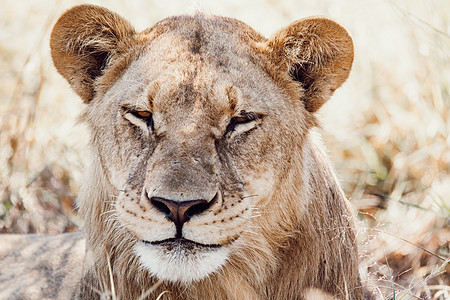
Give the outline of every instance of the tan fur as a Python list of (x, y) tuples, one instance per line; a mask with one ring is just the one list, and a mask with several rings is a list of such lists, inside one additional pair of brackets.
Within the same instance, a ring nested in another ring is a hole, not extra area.
[[(311, 18), (297, 21), (267, 40), (245, 24), (234, 19), (199, 14), (169, 18), (140, 33), (136, 33), (129, 23), (106, 9), (83, 4), (68, 11), (57, 22), (51, 36), (52, 57), (56, 67), (87, 105), (82, 119), (91, 130), (92, 159), (78, 201), (86, 238), (86, 252), (83, 275), (76, 291), (76, 298), (94, 299), (112, 292), (118, 299), (136, 299), (156, 285), (149, 297), (154, 298), (166, 291), (162, 299), (300, 299), (321, 293), (339, 299), (362, 299), (362, 293), (357, 267), (357, 252), (351, 214), (346, 199), (314, 133), (315, 113), (349, 75), (353, 58), (352, 40), (345, 30), (335, 22), (322, 18)], [(167, 199), (177, 203), (200, 200), (209, 205), (177, 229), (165, 208), (158, 207), (154, 199)], [(194, 241), (196, 245), (187, 246), (172, 240), (161, 246), (154, 243), (176, 237)], [(151, 112), (152, 119), (141, 120), (134, 111)], [(232, 127), (233, 118), (245, 121)], [(215, 246), (206, 250), (198, 244)], [(155, 268), (160, 258), (163, 268)]]
[(0, 248), (0, 299), (34, 299), (38, 300), (49, 299), (70, 299), (78, 283), (82, 276), (82, 267), (81, 260), (83, 259), (85, 248), (83, 236), (80, 232), (61, 235), (1, 235)]

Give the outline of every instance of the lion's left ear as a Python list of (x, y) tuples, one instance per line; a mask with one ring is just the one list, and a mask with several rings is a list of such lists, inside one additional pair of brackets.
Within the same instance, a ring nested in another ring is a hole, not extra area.
[(277, 66), (281, 66), (283, 70), (287, 71), (293, 80), (300, 82), (305, 91), (303, 99), (306, 109), (311, 112), (317, 111), (330, 97), (333, 93), (347, 78), (350, 72), (353, 60), (353, 43), (351, 38), (345, 29), (335, 22), (325, 18), (308, 18), (296, 22), (276, 33), (267, 43), (270, 53), (271, 58)]

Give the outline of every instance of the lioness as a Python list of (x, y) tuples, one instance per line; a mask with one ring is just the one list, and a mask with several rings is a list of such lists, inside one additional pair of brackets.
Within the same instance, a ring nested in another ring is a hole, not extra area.
[(301, 299), (322, 293), (338, 299), (363, 299), (358, 270), (354, 228), (348, 203), (313, 131), (317, 123), (315, 113), (348, 77), (353, 62), (353, 43), (346, 30), (333, 21), (323, 18), (308, 18), (295, 22), (267, 39), (239, 20), (202, 14), (168, 18), (138, 34), (127, 21), (107, 9), (90, 5), (80, 5), (64, 13), (53, 28), (50, 44), (52, 58), (57, 69), (87, 105), (81, 118), (91, 131), (92, 158), (78, 199), (79, 213), (84, 221), (85, 250), (84, 263), (81, 269), (84, 246), (80, 234), (45, 237), (3, 237), (22, 246), (20, 254), (4, 254), (1, 282), (6, 286), (29, 269), (38, 280), (26, 281), (27, 285), (0, 290), (0, 295), (22, 298), (61, 298), (94, 299), (106, 296), (121, 299), (161, 298), (166, 299)]

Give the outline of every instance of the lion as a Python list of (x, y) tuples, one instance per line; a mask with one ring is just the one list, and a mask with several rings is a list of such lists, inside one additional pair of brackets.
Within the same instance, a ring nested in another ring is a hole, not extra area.
[[(334, 21), (319, 17), (306, 18), (293, 23), (267, 39), (242, 22), (235, 19), (199, 13), (167, 18), (138, 33), (127, 20), (104, 8), (91, 5), (81, 5), (66, 11), (55, 24), (50, 37), (51, 55), (56, 68), (86, 105), (81, 119), (91, 131), (91, 159), (77, 202), (83, 225), (84, 240), (79, 232), (53, 243), (55, 251), (46, 249), (47, 260), (52, 263), (61, 256), (72, 264), (72, 268), (61, 271), (68, 263), (53, 264), (50, 272), (40, 273), (49, 286), (59, 280), (59, 288), (52, 294), (45, 294), (46, 289), (34, 289), (34, 295), (18, 290), (13, 292), (22, 297), (93, 299), (105, 298), (130, 299), (299, 299), (321, 297), (325, 299), (362, 299), (363, 295), (358, 268), (358, 254), (351, 208), (328, 161), (316, 129), (319, 125), (316, 113), (349, 76), (353, 61), (353, 42), (347, 31)], [(34, 259), (27, 267), (37, 267)]]

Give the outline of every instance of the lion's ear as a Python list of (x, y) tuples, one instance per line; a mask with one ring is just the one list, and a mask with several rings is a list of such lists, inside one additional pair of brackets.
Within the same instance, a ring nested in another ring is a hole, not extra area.
[(305, 91), (304, 99), (306, 109), (311, 112), (317, 111), (329, 98), (333, 93), (347, 78), (350, 72), (353, 60), (353, 43), (351, 38), (344, 28), (335, 22), (325, 18), (308, 18), (296, 22), (278, 32), (267, 42), (271, 53), (272, 60), (285, 71), (296, 81), (300, 82)]
[(59, 73), (66, 79), (74, 90), (83, 100), (86, 103), (90, 102), (94, 96), (94, 82), (110, 64), (134, 44), (134, 39), (135, 31), (128, 21), (116, 14), (104, 8), (91, 5), (79, 5), (65, 12), (59, 19), (52, 30), (50, 42), (51, 54), (54, 64)]

